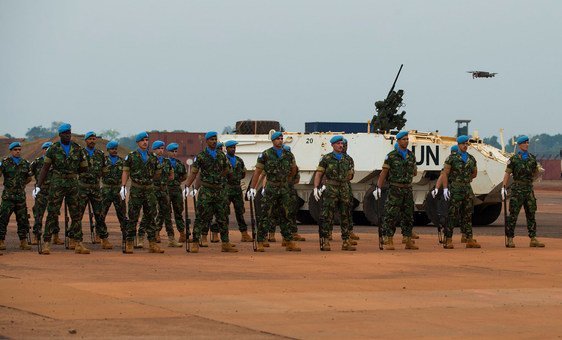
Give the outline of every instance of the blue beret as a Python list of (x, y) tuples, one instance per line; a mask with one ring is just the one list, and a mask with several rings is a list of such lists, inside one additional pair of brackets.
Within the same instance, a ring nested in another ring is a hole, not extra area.
[(400, 131), (396, 136), (397, 140), (398, 140), (408, 135), (408, 131)]
[(153, 150), (156, 149), (163, 147), (164, 147), (165, 143), (162, 141), (158, 140), (154, 142), (153, 141), (152, 148)]
[(52, 142), (46, 142), (42, 144), (42, 149), (44, 149), (49, 148), (52, 144)]
[(118, 142), (114, 140), (111, 140), (113, 141), (109, 141), (106, 145), (106, 148), (107, 150), (117, 148), (118, 146)]
[(176, 143), (170, 143), (166, 148), (167, 151), (173, 151), (178, 149), (179, 145)]
[(464, 143), (468, 142), (469, 138), (467, 135), (462, 135), (457, 138), (457, 143)]
[(453, 145), (451, 148), (451, 153), (454, 152), (458, 152), (459, 148), (458, 150), (458, 145)]
[(147, 138), (149, 137), (147, 132), (145, 131), (141, 131), (143, 132), (138, 133), (135, 138), (135, 142), (139, 143), (142, 139)]
[(343, 136), (339, 135), (336, 136), (334, 136), (330, 139), (330, 143), (333, 144), (344, 140)]
[(523, 143), (529, 141), (529, 137), (524, 135), (517, 138), (517, 141), (516, 141), (518, 145)]
[(64, 123), (60, 125), (58, 129), (58, 133), (60, 134), (71, 130), (71, 125), (67, 123)]
[(291, 147), (287, 145), (283, 145), (283, 149), (287, 151), (291, 151)]
[(278, 131), (275, 131), (271, 136), (271, 141), (272, 141), (280, 137), (282, 137), (282, 132)]
[(94, 131), (90, 131), (86, 133), (84, 139), (85, 140), (93, 136), (97, 136), (95, 132)]
[(238, 142), (233, 140), (230, 140), (226, 142), (225, 145), (227, 148), (230, 147), (234, 146), (238, 144)]
[(222, 148), (224, 145), (224, 143), (220, 142), (218, 142), (216, 146), (218, 148)]
[(217, 136), (217, 132), (213, 131), (210, 131), (205, 134), (205, 139), (207, 140), (213, 137), (216, 137)]
[(21, 147), (21, 143), (19, 142), (12, 142), (9, 146), (9, 150), (11, 150), (17, 147)]

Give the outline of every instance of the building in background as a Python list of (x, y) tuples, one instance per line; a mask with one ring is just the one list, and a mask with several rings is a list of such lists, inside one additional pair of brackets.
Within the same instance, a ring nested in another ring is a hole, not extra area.
[(193, 159), (199, 152), (203, 150), (206, 144), (204, 137), (205, 133), (201, 132), (171, 132), (149, 131), (150, 141), (152, 142), (157, 140), (161, 140), (167, 145), (174, 142), (179, 145), (177, 158), (184, 162), (189, 158)]

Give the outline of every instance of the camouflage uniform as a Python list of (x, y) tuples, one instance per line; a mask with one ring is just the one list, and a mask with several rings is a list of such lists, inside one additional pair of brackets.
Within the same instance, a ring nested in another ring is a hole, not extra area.
[(292, 221), (291, 214), (292, 210), (291, 199), (291, 191), (289, 185), (289, 176), (293, 167), (296, 166), (294, 155), (290, 152), (282, 149), (280, 158), (273, 147), (264, 151), (258, 158), (256, 167), (264, 170), (267, 180), (265, 190), (265, 194), (261, 202), (261, 212), (259, 216), (260, 222), (258, 225), (258, 242), (264, 242), (267, 233), (275, 222), (276, 218), (276, 214), (278, 214), (280, 229), (284, 240), (288, 241), (292, 241), (293, 237), (292, 233), (295, 228)]
[(349, 176), (353, 176), (353, 161), (350, 156), (342, 153), (341, 158), (338, 160), (335, 152), (331, 152), (322, 157), (316, 170), (318, 172), (322, 172), (326, 178), (326, 189), (322, 196), (323, 200), (321, 215), (320, 238), (328, 238), (330, 233), (333, 228), (334, 214), (339, 209), (341, 220), (340, 226), (341, 228), (341, 236), (344, 241), (348, 240), (350, 235), (350, 229), (349, 220), (350, 208), (349, 183)]
[(101, 194), (102, 200), (102, 212), (103, 220), (105, 221), (107, 215), (111, 204), (113, 204), (120, 224), (120, 227), (123, 237), (126, 238), (127, 225), (126, 204), (121, 198), (119, 193), (121, 185), (122, 173), (124, 161), (121, 157), (117, 156), (114, 164), (109, 154), (105, 160), (105, 166), (103, 169)]
[[(297, 192), (294, 186), (294, 181), (300, 180), (300, 174), (297, 169), (297, 173), (289, 180), (289, 187), (290, 193), (288, 206), (291, 207), (289, 214), (291, 219), (291, 224), (292, 226), (291, 233), (294, 234), (298, 233), (297, 218), (297, 213), (299, 209), (298, 205), (298, 201), (299, 197)], [(276, 229), (280, 222), (280, 219), (282, 214), (277, 211), (274, 214), (273, 223), (271, 224), (269, 232), (271, 233), (275, 233)]]
[(136, 234), (136, 226), (139, 218), (141, 207), (143, 211), (143, 215), (140, 223), (139, 236), (142, 236), (141, 229), (146, 232), (148, 240), (155, 243), (157, 230), (155, 219), (157, 211), (157, 202), (153, 183), (153, 179), (159, 177), (161, 170), (158, 166), (158, 160), (156, 156), (150, 152), (146, 151), (147, 155), (146, 161), (144, 161), (139, 151), (136, 150), (129, 153), (126, 157), (124, 161), (123, 171), (128, 171), (130, 175), (131, 181), (129, 200), (128, 214), (127, 241), (132, 242)]
[(225, 243), (229, 242), (228, 225), (227, 226), (228, 207), (227, 200), (224, 188), (224, 178), (230, 173), (231, 169), (225, 154), (217, 149), (216, 156), (214, 159), (206, 148), (196, 156), (192, 169), (192, 173), (196, 174), (200, 172), (201, 186), (198, 195), (196, 210), (196, 216), (194, 224), (193, 238), (193, 242), (198, 242), (204, 229), (207, 229), (214, 216), (221, 236), (221, 241)]
[(448, 188), (450, 192), (450, 197), (448, 209), (448, 222), (445, 228), (444, 233), (447, 238), (452, 238), (454, 227), (459, 227), (461, 231), (465, 232), (467, 239), (472, 239), (472, 223), (473, 203), (474, 195), (471, 187), (472, 173), (477, 170), (477, 163), (475, 158), (469, 154), (466, 163), (462, 159), (461, 152), (449, 155), (445, 162), (445, 169), (449, 168), (448, 184)]
[(232, 168), (232, 174), (227, 178), (226, 187), (226, 193), (228, 201), (228, 205), (233, 204), (236, 218), (240, 232), (244, 232), (248, 230), (247, 224), (244, 219), (244, 214), (245, 212), (243, 196), (241, 185), (241, 180), (245, 177), (246, 169), (243, 161), (239, 156), (234, 156), (236, 160), (235, 166), (233, 168), (231, 163), (229, 162)]
[(79, 175), (80, 186), (79, 189), (79, 202), (80, 220), (82, 220), (84, 214), (89, 201), (93, 212), (95, 223), (95, 233), (102, 239), (106, 239), (108, 235), (107, 227), (103, 217), (103, 209), (100, 185), (100, 180), (105, 164), (105, 159), (104, 152), (95, 148), (91, 156), (86, 148), (82, 149), (83, 157), (88, 163), (88, 170)]
[(383, 164), (383, 169), (389, 169), (388, 177), (389, 187), (387, 199), (384, 207), (385, 213), (382, 226), (384, 234), (388, 237), (393, 237), (398, 225), (401, 227), (401, 232), (404, 237), (412, 237), (414, 208), (414, 204), (412, 188), (412, 180), (417, 169), (415, 154), (408, 149), (405, 160), (398, 150), (395, 149), (387, 155)]
[(52, 230), (58, 227), (58, 218), (60, 214), (61, 205), (64, 199), (68, 208), (71, 221), (71, 225), (67, 231), (68, 237), (77, 241), (81, 242), (83, 237), (80, 208), (79, 195), (79, 186), (78, 173), (87, 170), (88, 163), (84, 156), (82, 147), (76, 143), (71, 141), (68, 156), (66, 154), (62, 146), (60, 141), (53, 143), (48, 150), (45, 157), (45, 163), (50, 163), (52, 175), (49, 190), (47, 212), (48, 212), (45, 226), (44, 239), (45, 242), (50, 242), (51, 238)]
[[(169, 179), (172, 169), (171, 163), (168, 158), (155, 156), (158, 158), (158, 169), (161, 174), (159, 178), (153, 180), (156, 198), (158, 203), (157, 208), (157, 213), (156, 222), (158, 235), (161, 230), (163, 225), (165, 225), (167, 235), (173, 237), (174, 233), (171, 215), (171, 206), (170, 197), (168, 191), (168, 185)], [(144, 234), (144, 230), (139, 230), (139, 234)]]
[(7, 227), (11, 214), (15, 212), (17, 223), (17, 233), (20, 240), (25, 240), (30, 229), (29, 218), (27, 210), (26, 202), (25, 185), (31, 181), (31, 176), (30, 163), (21, 157), (18, 165), (11, 156), (3, 159), (0, 165), (0, 176), (4, 176), (4, 189), (2, 195), (2, 202), (0, 205), (0, 240), (4, 241), (7, 231)]
[(170, 158), (170, 163), (174, 172), (174, 176), (172, 180), (168, 181), (168, 191), (171, 205), (174, 215), (175, 222), (177, 230), (181, 233), (185, 231), (185, 225), (183, 217), (184, 204), (181, 183), (185, 181), (187, 177), (187, 173), (185, 165), (179, 160), (174, 158)]
[(509, 212), (507, 236), (513, 238), (515, 233), (515, 228), (517, 220), (521, 207), (524, 207), (527, 223), (528, 234), (531, 238), (536, 237), (536, 228), (535, 213), (537, 209), (536, 200), (533, 189), (533, 179), (538, 171), (538, 164), (535, 156), (530, 153), (528, 159), (523, 160), (520, 154), (515, 154), (510, 158), (505, 172), (512, 174), (514, 182), (511, 187), (511, 197), (509, 203)]
[[(49, 187), (52, 175), (52, 172), (48, 172), (48, 173), (43, 183), (41, 190), (37, 195), (35, 199), (34, 205), (32, 209), (34, 217), (33, 233), (38, 236), (42, 231), (42, 222), (44, 214), (47, 208), (48, 201)], [(39, 177), (42, 168), (44, 164), (45, 156), (42, 156), (35, 159), (31, 164), (31, 172), (37, 184)], [(51, 231), (54, 234), (58, 234), (60, 231), (59, 222), (57, 219), (57, 223)]]

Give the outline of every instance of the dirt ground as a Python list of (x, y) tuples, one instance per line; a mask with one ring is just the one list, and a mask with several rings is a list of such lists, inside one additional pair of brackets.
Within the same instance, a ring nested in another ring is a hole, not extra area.
[[(455, 250), (444, 250), (438, 245), (435, 228), (430, 226), (415, 228), (420, 234), (419, 251), (378, 251), (376, 228), (363, 226), (356, 228), (361, 238), (356, 253), (341, 252), (339, 236), (333, 241), (331, 252), (319, 252), (316, 226), (301, 226), (301, 231), (308, 241), (300, 243), (302, 253), (286, 253), (277, 242), (264, 253), (254, 254), (250, 243), (239, 243), (239, 232), (232, 226), (231, 238), (241, 251), (236, 254), (222, 254), (217, 243), (197, 254), (187, 254), (183, 248), (167, 249), (165, 254), (148, 254), (145, 249), (128, 256), (121, 253), (118, 228), (114, 215), (109, 218), (111, 240), (117, 247), (105, 252), (97, 245), (86, 244), (94, 251), (89, 255), (76, 255), (57, 245), (49, 256), (40, 256), (34, 251), (18, 251), (14, 223), (10, 224), (6, 250), (0, 261), (0, 338), (226, 338), (401, 338), (414, 337), (437, 338), (553, 338), (562, 336), (562, 181), (542, 183), (537, 186), (539, 235), (548, 247), (541, 249), (529, 249), (523, 218), (518, 222), (516, 249), (506, 249), (503, 244), (503, 221), (502, 217), (492, 226), (475, 228), (474, 232), (483, 249), (464, 249), (455, 234)], [(84, 231), (89, 242), (88, 225), (85, 218)]]

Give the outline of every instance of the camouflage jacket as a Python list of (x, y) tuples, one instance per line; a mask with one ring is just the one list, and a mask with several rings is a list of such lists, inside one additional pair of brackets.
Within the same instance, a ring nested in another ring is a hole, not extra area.
[(79, 178), (81, 183), (94, 185), (97, 184), (99, 185), (99, 181), (103, 174), (103, 169), (105, 166), (105, 161), (106, 161), (104, 153), (100, 149), (95, 149), (91, 157), (88, 152), (85, 148), (82, 150), (84, 158), (88, 163), (88, 171), (81, 173)]
[(398, 150), (394, 149), (386, 156), (382, 167), (389, 170), (388, 179), (389, 183), (407, 184), (411, 184), (414, 176), (417, 170), (416, 159), (414, 154), (409, 149), (405, 160)]
[(331, 180), (341, 182), (345, 182), (349, 181), (349, 177), (353, 176), (354, 166), (353, 159), (349, 155), (341, 153), (341, 158), (339, 161), (335, 156), (334, 152), (330, 152), (322, 157), (316, 170), (319, 172), (323, 172), (327, 180)]
[(109, 155), (105, 157), (105, 165), (102, 171), (103, 175), (102, 176), (102, 183), (106, 185), (121, 185), (122, 172), (124, 164), (124, 160), (119, 156), (117, 160), (113, 165)]
[[(36, 158), (31, 164), (31, 172), (34, 178), (36, 183), (37, 183), (40, 175), (41, 170), (44, 164), (45, 158), (45, 156), (43, 156)], [(43, 188), (47, 188), (49, 186), (52, 175), (52, 171), (49, 171), (45, 179), (43, 184)]]
[(3, 159), (0, 164), (0, 176), (4, 176), (4, 190), (2, 196), (3, 199), (25, 199), (25, 187), (31, 180), (32, 176), (30, 164), (27, 160), (21, 158), (20, 163), (16, 164), (14, 160), (10, 156)]
[(227, 184), (233, 186), (239, 186), (241, 181), (245, 176), (246, 172), (246, 169), (243, 160), (239, 157), (235, 155), (236, 162), (234, 167), (232, 167), (232, 165), (229, 160), (227, 155), (227, 159), (229, 166), (231, 166), (232, 171), (230, 175), (228, 176), (227, 180)]
[(63, 175), (76, 175), (88, 168), (88, 163), (83, 154), (81, 146), (74, 142), (70, 141), (70, 146), (69, 155), (67, 156), (62, 147), (60, 141), (56, 141), (48, 150), (45, 157), (45, 163), (50, 163), (51, 165), (50, 171), (53, 173), (53, 178)]
[(214, 159), (205, 149), (196, 156), (191, 172), (195, 174), (200, 172), (200, 177), (201, 181), (209, 184), (218, 185), (224, 184), (224, 178), (231, 172), (231, 168), (225, 154), (218, 150)]
[(158, 168), (158, 160), (156, 156), (151, 152), (147, 152), (147, 158), (148, 157), (146, 162), (143, 161), (141, 154), (138, 150), (136, 150), (129, 153), (126, 157), (124, 161), (123, 171), (128, 171), (130, 175), (131, 180), (135, 183), (141, 185), (149, 185), (153, 184), (153, 180), (161, 175), (161, 169)]
[(539, 170), (539, 165), (537, 161), (535, 156), (529, 153), (529, 156), (527, 160), (523, 160), (521, 155), (517, 154), (512, 155), (507, 163), (506, 172), (513, 174), (513, 180), (518, 182), (522, 182), (526, 184), (531, 184), (535, 176)]
[[(174, 175), (173, 179), (168, 182), (169, 187), (170, 186), (180, 186), (182, 182), (184, 182), (187, 178), (187, 171), (185, 165), (179, 159), (171, 158), (170, 157), (170, 162), (172, 166), (173, 172), (174, 170)], [(172, 163), (172, 159), (176, 160), (175, 161), (175, 167)]]
[(468, 158), (466, 163), (462, 160), (461, 153), (455, 153), (448, 156), (445, 162), (444, 169), (450, 168), (449, 169), (448, 183), (466, 185), (471, 183), (472, 179), (472, 173), (477, 170), (477, 164), (476, 160), (472, 155), (468, 154)]
[[(172, 174), (173, 169), (171, 163), (169, 159), (165, 157), (162, 157), (162, 163), (158, 160), (157, 169), (160, 173), (159, 177), (153, 179), (153, 184), (157, 187), (163, 186), (167, 186), (170, 181), (170, 174)], [(158, 158), (159, 157), (155, 155)]]
[(275, 149), (272, 147), (260, 153), (255, 167), (264, 170), (268, 182), (279, 183), (287, 183), (291, 174), (292, 170), (296, 165), (294, 155), (289, 151), (283, 149), (281, 157), (278, 157)]

